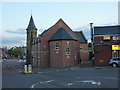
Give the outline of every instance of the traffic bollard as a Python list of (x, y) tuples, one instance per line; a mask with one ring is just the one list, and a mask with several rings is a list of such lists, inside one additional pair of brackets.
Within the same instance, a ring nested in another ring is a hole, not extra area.
[(24, 73), (27, 73), (27, 65), (24, 65)]

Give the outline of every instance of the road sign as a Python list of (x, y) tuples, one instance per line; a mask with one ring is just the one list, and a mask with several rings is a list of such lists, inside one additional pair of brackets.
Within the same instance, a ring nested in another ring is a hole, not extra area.
[(120, 45), (112, 45), (112, 50), (120, 50)]

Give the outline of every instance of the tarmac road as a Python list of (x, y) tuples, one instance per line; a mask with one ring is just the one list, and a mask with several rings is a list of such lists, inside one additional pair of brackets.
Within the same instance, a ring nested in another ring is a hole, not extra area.
[[(20, 62), (13, 61), (11, 62), (7, 61), (3, 64), (4, 66), (3, 71), (2, 83), (2, 87), (5, 88), (118, 88), (118, 81), (119, 79), (118, 74), (119, 68), (105, 67), (99, 67), (79, 68), (69, 68), (58, 70), (57, 69), (50, 71), (42, 71), (37, 73), (31, 74), (24, 74), (19, 71), (22, 70), (22, 66)], [(9, 69), (10, 68), (12, 69)], [(14, 68), (16, 69), (13, 69)], [(9, 70), (6, 70), (7, 69)]]

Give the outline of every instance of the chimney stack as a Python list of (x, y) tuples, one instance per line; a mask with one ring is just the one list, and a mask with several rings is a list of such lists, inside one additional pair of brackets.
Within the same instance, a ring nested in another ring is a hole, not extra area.
[(91, 42), (93, 42), (93, 23), (90, 23), (90, 27), (91, 33)]
[(118, 3), (118, 23), (120, 26), (120, 0)]

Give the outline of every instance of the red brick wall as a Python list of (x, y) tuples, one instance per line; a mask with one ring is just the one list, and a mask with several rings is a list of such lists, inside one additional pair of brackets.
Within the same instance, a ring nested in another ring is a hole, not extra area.
[[(112, 44), (119, 43), (120, 41), (120, 40), (113, 40), (112, 37), (114, 36), (110, 36), (110, 45), (100, 45), (101, 43), (102, 40), (103, 42), (103, 36), (98, 36), (94, 38), (95, 45), (94, 48), (95, 61), (95, 65), (97, 66), (102, 65), (108, 65), (108, 59), (109, 61), (112, 57), (112, 50), (113, 52), (112, 48)], [(96, 44), (97, 44), (97, 45), (96, 46)]]
[(89, 44), (83, 43), (82, 44), (81, 42), (80, 47), (82, 47), (82, 50), (80, 50), (80, 57), (82, 61), (83, 62), (89, 60), (88, 45)]
[(34, 44), (34, 66), (37, 67), (38, 65), (38, 59), (37, 56), (38, 58), (37, 54), (38, 50), (37, 47), (38, 45), (36, 44), (38, 43)]
[(37, 52), (38, 56), (38, 67), (40, 67), (40, 59), (41, 61), (40, 56), (40, 42), (38, 42), (38, 48)]
[(32, 50), (31, 48), (32, 52), (31, 51), (32, 55), (32, 64), (34, 67), (34, 57), (33, 59), (34, 55), (34, 45), (32, 45)]
[[(103, 45), (105, 46), (95, 46), (94, 50), (95, 48), (94, 52), (95, 50), (95, 64), (96, 66), (103, 65), (108, 65), (108, 60), (110, 60), (112, 56), (112, 53), (111, 46), (107, 46)], [(101, 60), (102, 60), (102, 61), (101, 62)]]
[[(103, 41), (103, 36), (98, 36), (94, 38), (95, 45), (96, 44), (101, 44), (101, 41)], [(112, 37), (111, 35), (110, 38), (110, 44), (119, 43), (120, 43), (120, 40), (115, 40), (111, 39), (113, 38), (113, 36), (115, 36), (114, 34)], [(115, 35), (118, 36), (120, 36), (120, 35)]]
[(40, 42), (33, 44), (32, 47), (32, 63), (34, 67), (39, 67), (40, 65)]
[[(51, 41), (50, 44), (50, 66), (53, 67), (66, 67), (73, 66), (79, 63), (79, 56), (80, 58), (79, 53), (79, 42), (77, 41), (67, 40), (63, 40), (61, 41)], [(55, 48), (55, 43), (58, 42), (60, 45), (59, 53), (56, 53)], [(69, 58), (67, 58), (66, 53), (66, 48), (70, 48), (70, 54)], [(77, 58), (77, 60), (75, 60), (75, 59), (75, 54)], [(69, 44), (66, 43), (69, 42)]]
[[(62, 46), (62, 42), (60, 41), (52, 41), (48, 44), (50, 44), (50, 67), (63, 67), (63, 62), (62, 49), (63, 49)], [(55, 50), (55, 44), (56, 42), (59, 43), (60, 47), (58, 51)], [(56, 53), (57, 52), (59, 53)]]

